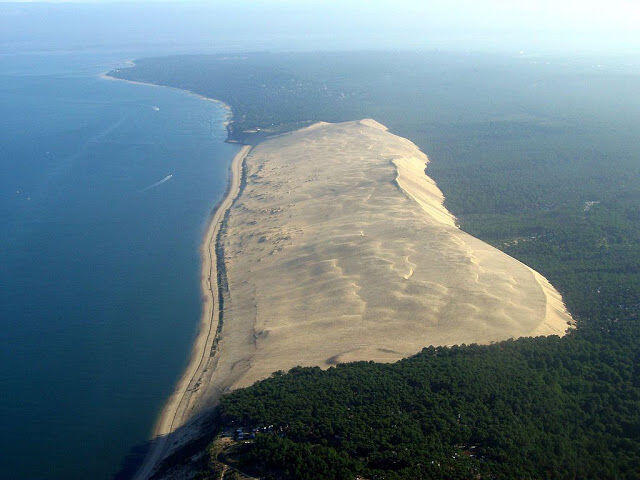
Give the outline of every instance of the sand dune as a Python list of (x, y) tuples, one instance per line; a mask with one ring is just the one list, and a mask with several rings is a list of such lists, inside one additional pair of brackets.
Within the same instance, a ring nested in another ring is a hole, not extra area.
[(427, 345), (486, 343), (515, 337), (556, 334), (563, 335), (572, 322), (557, 291), (538, 272), (457, 228), (453, 217), (443, 205), (443, 194), (425, 172), (427, 157), (409, 140), (393, 135), (373, 119), (337, 124), (321, 123), (267, 140), (253, 149), (245, 159), (246, 186), (229, 213), (227, 228), (221, 237), (228, 283), (216, 367), (204, 384), (203, 402), (215, 401), (223, 391), (252, 384), (276, 371), (299, 365), (329, 366), (337, 363), (357, 360), (394, 361), (414, 354)]
[[(230, 188), (212, 218), (203, 243), (202, 285), (204, 296), (202, 326), (188, 367), (157, 423), (155, 442), (136, 478), (148, 478), (161, 460), (201, 433), (200, 421), (225, 392), (254, 383), (278, 370), (287, 370), (297, 365), (326, 367), (355, 360), (393, 361), (415, 354), (426, 346), (493, 342), (519, 336), (563, 335), (572, 323), (558, 292), (542, 275), (502, 252), (460, 230), (443, 204), (443, 194), (425, 172), (429, 159), (409, 140), (393, 135), (380, 123), (368, 119), (338, 124), (318, 123), (304, 129), (272, 138), (251, 149), (245, 146), (232, 162)], [(160, 478), (174, 478), (170, 472)], [(218, 309), (223, 300), (222, 317)]]

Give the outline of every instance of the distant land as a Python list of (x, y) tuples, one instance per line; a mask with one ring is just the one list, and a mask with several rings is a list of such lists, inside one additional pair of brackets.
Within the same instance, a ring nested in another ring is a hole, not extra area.
[[(144, 472), (156, 478), (225, 478), (229, 475), (292, 478), (634, 478), (640, 466), (640, 385), (637, 381), (640, 235), (640, 165), (632, 152), (638, 136), (601, 131), (602, 119), (631, 128), (628, 117), (638, 114), (612, 97), (611, 111), (602, 112), (592, 99), (625, 81), (616, 71), (594, 85), (588, 65), (540, 65), (499, 57), (370, 53), (366, 54), (262, 54), (170, 57), (137, 61), (134, 67), (110, 72), (114, 77), (182, 88), (229, 104), (234, 116), (228, 127), (229, 141), (256, 145), (243, 161), (241, 187), (224, 214), (216, 243), (218, 300), (222, 305), (206, 376), (193, 387), (203, 403), (194, 408), (195, 422), (169, 432)], [(558, 292), (562, 294), (578, 328), (567, 336), (532, 337), (563, 333), (571, 321)], [(445, 195), (423, 174), (426, 159), (418, 147), (430, 154), (429, 172)], [(396, 136), (374, 121), (352, 122), (369, 116), (386, 124)], [(574, 107), (576, 90), (584, 103)]]

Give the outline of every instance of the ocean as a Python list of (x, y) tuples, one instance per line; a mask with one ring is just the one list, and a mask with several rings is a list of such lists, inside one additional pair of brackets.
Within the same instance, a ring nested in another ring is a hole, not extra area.
[(122, 53), (21, 53), (0, 55), (0, 417), (3, 421), (0, 437), (2, 457), (0, 478), (39, 479), (108, 478), (117, 471), (126, 455), (148, 438), (156, 418), (187, 362), (199, 322), (201, 306), (199, 245), (211, 210), (225, 191), (229, 164), (238, 147), (224, 142), (226, 112), (220, 105), (177, 90), (133, 84), (100, 78), (100, 73), (123, 64)]

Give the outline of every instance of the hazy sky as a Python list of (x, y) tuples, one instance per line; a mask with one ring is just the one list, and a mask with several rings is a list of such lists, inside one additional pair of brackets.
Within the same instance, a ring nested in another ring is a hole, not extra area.
[(434, 0), (377, 1), (373, 0), (267, 0), (251, 1), (233, 0), (201, 2), (190, 0), (158, 2), (143, 0), (137, 2), (97, 0), (87, 2), (11, 3), (0, 0), (0, 48), (5, 52), (14, 48), (61, 48), (83, 44), (120, 46), (133, 43), (216, 49), (261, 49), (284, 50), (390, 48), (472, 50), (543, 53), (550, 52), (632, 52), (640, 48), (640, 2), (624, 0), (530, 0)]

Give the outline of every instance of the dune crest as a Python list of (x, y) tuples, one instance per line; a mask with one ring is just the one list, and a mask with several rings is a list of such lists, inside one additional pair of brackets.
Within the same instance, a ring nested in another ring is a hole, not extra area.
[(415, 354), (425, 346), (495, 342), (513, 337), (564, 334), (572, 322), (559, 294), (543, 276), (491, 246), (456, 228), (455, 217), (444, 208), (444, 196), (433, 180), (424, 173), (429, 159), (411, 141), (394, 135), (373, 119), (335, 124), (321, 123), (267, 140), (254, 148), (245, 159), (246, 186), (229, 211), (227, 224), (220, 241), (223, 248), (228, 292), (224, 300), (223, 324), (215, 369), (206, 385), (209, 400), (214, 401), (223, 391), (249, 385), (277, 370), (286, 370), (297, 365), (327, 367), (344, 361), (366, 360), (389, 362)]

